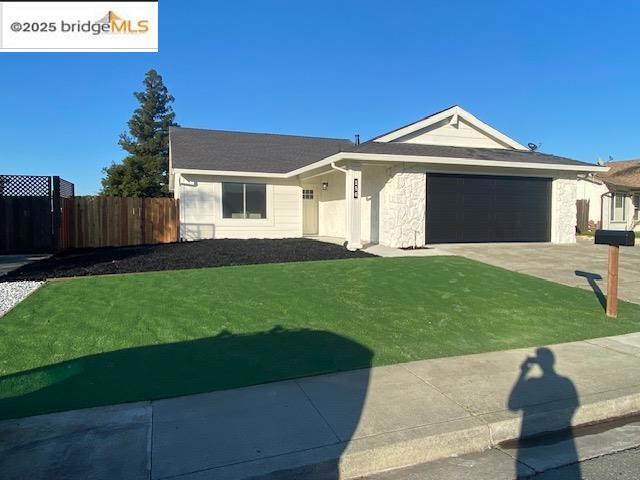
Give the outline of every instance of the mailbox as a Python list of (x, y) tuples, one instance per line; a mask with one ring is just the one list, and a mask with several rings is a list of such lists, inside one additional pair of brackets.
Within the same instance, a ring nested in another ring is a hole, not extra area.
[(595, 235), (595, 244), (603, 244), (617, 246), (635, 246), (635, 231), (613, 230), (596, 230)]

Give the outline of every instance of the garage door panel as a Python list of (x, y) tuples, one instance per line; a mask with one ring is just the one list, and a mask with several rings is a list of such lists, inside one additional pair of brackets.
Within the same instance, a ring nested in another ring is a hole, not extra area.
[(464, 175), (429, 174), (427, 180), (427, 243), (474, 242), (519, 242), (550, 241), (551, 180), (547, 178)]

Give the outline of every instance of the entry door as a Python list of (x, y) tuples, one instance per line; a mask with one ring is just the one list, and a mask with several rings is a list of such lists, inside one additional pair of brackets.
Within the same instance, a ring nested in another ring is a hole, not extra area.
[(318, 190), (315, 185), (308, 185), (303, 187), (302, 193), (303, 201), (303, 235), (314, 235), (318, 234), (318, 197), (317, 199)]
[(427, 243), (474, 242), (550, 242), (551, 192), (551, 180), (547, 178), (503, 176), (463, 175), (427, 174), (427, 200), (426, 239)]

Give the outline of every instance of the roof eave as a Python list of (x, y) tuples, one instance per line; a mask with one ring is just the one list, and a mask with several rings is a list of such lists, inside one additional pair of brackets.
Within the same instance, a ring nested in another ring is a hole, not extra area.
[(569, 164), (491, 160), (485, 160), (466, 158), (408, 155), (360, 153), (354, 152), (340, 152), (303, 167), (285, 173), (279, 172), (263, 172), (177, 168), (172, 168), (172, 173), (218, 176), (229, 176), (267, 178), (291, 178), (331, 164), (340, 161), (359, 161), (387, 163), (403, 162), (407, 163), (479, 167), (536, 170), (559, 171), (581, 173), (591, 173), (606, 172), (608, 167), (586, 164)]
[(344, 152), (341, 156), (345, 160), (408, 162), (412, 163), (427, 164), (436, 164), (491, 167), (533, 169), (579, 172), (605, 172), (609, 168), (596, 165), (584, 164), (574, 164), (527, 162), (477, 159), (458, 157), (446, 157), (428, 156), (410, 155), (355, 153)]
[(279, 178), (287, 178), (291, 175), (287, 173), (275, 172), (259, 172), (245, 171), (223, 170), (194, 169), (188, 168), (173, 168), (171, 172), (173, 174), (197, 175), (220, 176), (252, 177)]
[(606, 179), (602, 178), (599, 177), (599, 180), (603, 182), (609, 189), (623, 190), (628, 191), (639, 191), (640, 189), (640, 184), (634, 185), (623, 184), (610, 181)]

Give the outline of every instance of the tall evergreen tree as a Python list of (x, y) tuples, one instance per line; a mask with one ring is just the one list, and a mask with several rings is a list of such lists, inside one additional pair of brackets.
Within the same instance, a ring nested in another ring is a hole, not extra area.
[(159, 197), (168, 195), (168, 140), (169, 126), (174, 125), (175, 114), (171, 106), (175, 98), (169, 94), (160, 75), (153, 69), (147, 72), (143, 82), (145, 89), (141, 92), (133, 92), (140, 104), (128, 122), (129, 133), (120, 134), (119, 144), (128, 154), (122, 163), (112, 165), (103, 169), (105, 176), (102, 180), (102, 195), (133, 197)]

